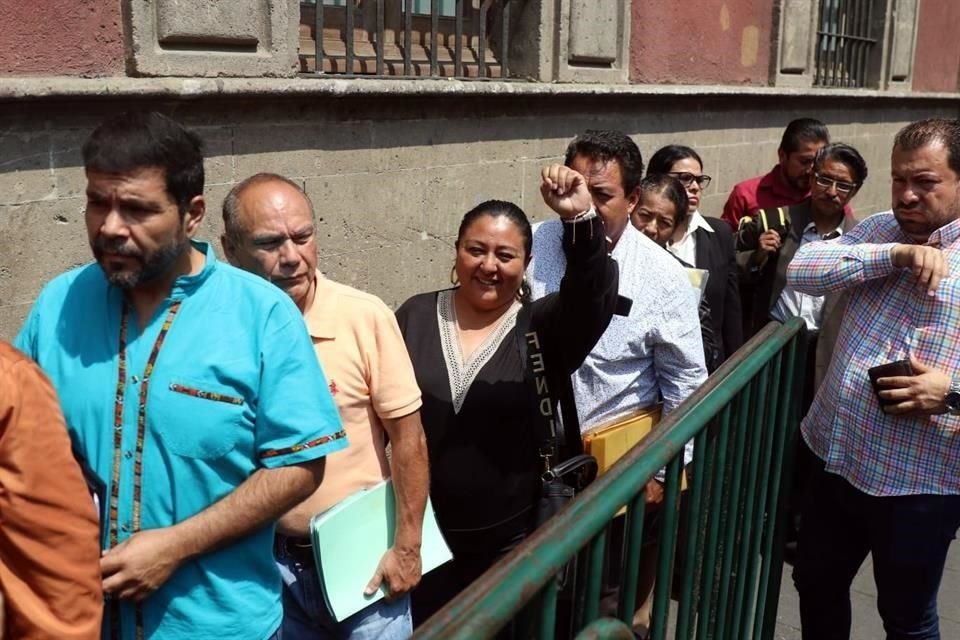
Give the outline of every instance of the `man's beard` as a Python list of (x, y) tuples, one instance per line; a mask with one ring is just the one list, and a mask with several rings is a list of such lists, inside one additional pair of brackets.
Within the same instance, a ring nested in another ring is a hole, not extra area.
[[(148, 284), (169, 272), (172, 266), (189, 246), (189, 240), (185, 237), (181, 239), (176, 239), (169, 243), (146, 255), (137, 249), (117, 242), (112, 242), (100, 236), (96, 238), (93, 248), (94, 255), (104, 272), (109, 283), (125, 290), (130, 290), (144, 284)], [(132, 270), (110, 271), (104, 266), (105, 260), (103, 256), (105, 252), (134, 259), (140, 265), (139, 269)]]

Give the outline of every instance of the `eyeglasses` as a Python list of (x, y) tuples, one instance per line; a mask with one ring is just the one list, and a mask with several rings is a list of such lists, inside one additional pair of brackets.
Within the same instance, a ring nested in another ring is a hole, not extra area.
[(816, 185), (828, 191), (831, 187), (835, 188), (836, 192), (841, 195), (848, 195), (854, 191), (858, 186), (855, 184), (833, 179), (829, 177), (814, 173), (815, 181)]
[(684, 187), (688, 187), (695, 181), (702, 189), (706, 189), (711, 182), (712, 178), (708, 175), (697, 175), (687, 172), (668, 172), (668, 174), (678, 179), (682, 183)]

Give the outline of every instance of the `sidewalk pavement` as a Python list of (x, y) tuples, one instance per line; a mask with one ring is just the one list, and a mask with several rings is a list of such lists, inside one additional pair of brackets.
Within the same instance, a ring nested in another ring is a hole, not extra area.
[[(854, 582), (851, 592), (853, 619), (851, 640), (882, 640), (885, 636), (881, 622), (876, 610), (876, 590), (873, 578), (872, 563), (869, 556)], [(951, 545), (939, 594), (938, 607), (941, 620), (940, 627), (942, 640), (960, 640), (960, 542), (954, 541)], [(778, 640), (800, 640), (799, 600), (791, 578), (792, 567), (785, 564), (782, 581), (778, 612), (778, 622), (774, 638)]]

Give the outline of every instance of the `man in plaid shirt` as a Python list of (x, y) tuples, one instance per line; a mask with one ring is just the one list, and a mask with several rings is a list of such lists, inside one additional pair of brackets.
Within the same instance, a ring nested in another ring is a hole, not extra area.
[[(878, 594), (878, 607), (888, 638), (940, 638), (936, 600), (948, 548), (960, 525), (960, 277), (960, 120), (932, 119), (911, 123), (896, 135), (892, 155), (892, 211), (873, 215), (837, 241), (810, 243), (799, 249), (788, 270), (788, 284), (812, 296), (847, 289), (850, 296), (832, 364), (800, 431), (819, 461), (803, 511), (794, 579), (799, 592), (803, 638), (849, 638), (851, 622), (849, 587), (868, 553), (872, 554)], [(879, 394), (873, 393), (867, 369), (897, 360), (909, 360), (912, 374), (879, 378)]]

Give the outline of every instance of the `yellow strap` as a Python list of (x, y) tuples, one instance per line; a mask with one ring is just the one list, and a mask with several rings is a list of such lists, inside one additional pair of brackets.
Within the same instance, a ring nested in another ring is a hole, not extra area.
[[(763, 232), (769, 231), (772, 227), (770, 226), (766, 209), (760, 209), (759, 215)], [(778, 207), (777, 212), (779, 220), (778, 228), (785, 228), (787, 221), (785, 211), (783, 207)]]

